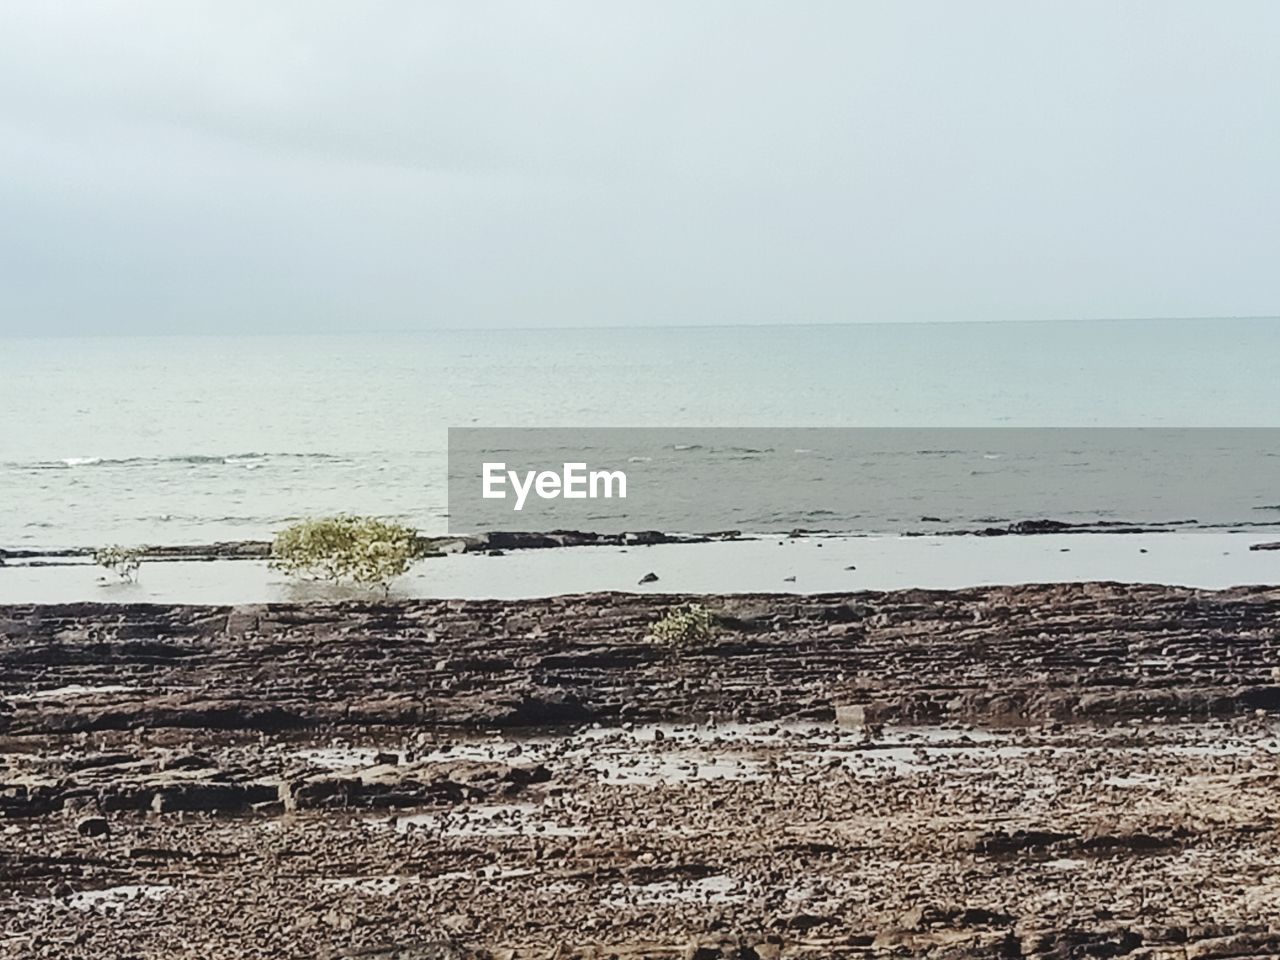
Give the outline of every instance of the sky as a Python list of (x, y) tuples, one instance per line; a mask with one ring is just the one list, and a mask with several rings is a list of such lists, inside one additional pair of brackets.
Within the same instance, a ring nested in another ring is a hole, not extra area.
[(651, 0), (637, 1), (224, 0), (7, 3), (0, 17), (0, 334), (352, 331), (483, 327), (860, 322), (1280, 314), (1280, 56), (1280, 5), (1269, 0), (965, 0)]

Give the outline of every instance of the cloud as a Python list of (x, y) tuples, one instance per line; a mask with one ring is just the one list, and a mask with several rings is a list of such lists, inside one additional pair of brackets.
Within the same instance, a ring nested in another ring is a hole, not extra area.
[(1280, 131), (1273, 125), (1280, 69), (1269, 48), (1280, 9), (1261, 0), (1209, 8), (1199, 3), (748, 2), (337, 3), (333, 2), (20, 4), (7, 12), (0, 51), (0, 332), (411, 329), (422, 327), (1024, 318), (1269, 313), (1280, 309), (1280, 281), (1268, 260), (1280, 201), (1271, 181), (1280, 162)]

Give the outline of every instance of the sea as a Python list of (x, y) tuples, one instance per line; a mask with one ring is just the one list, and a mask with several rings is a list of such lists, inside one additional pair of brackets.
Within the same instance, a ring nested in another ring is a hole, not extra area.
[[(905, 428), (1110, 427), (1207, 428), (1280, 427), (1280, 319), (818, 325), (479, 330), (405, 334), (0, 338), (0, 549), (46, 550), (114, 544), (192, 544), (264, 538), (297, 518), (347, 511), (396, 518), (434, 534), (448, 528), (447, 432), (450, 427), (882, 427)], [(876, 517), (828, 502), (818, 518), (789, 517), (787, 522), (845, 533), (892, 533), (901, 517)], [(1241, 513), (1241, 521), (1280, 518)]]

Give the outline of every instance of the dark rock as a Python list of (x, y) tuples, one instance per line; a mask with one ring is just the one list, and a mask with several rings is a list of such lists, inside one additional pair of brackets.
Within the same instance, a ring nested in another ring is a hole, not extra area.
[(217, 765), (210, 756), (192, 753), (165, 757), (160, 764), (160, 770), (187, 770), (212, 769)]
[(513, 549), (543, 549), (565, 546), (564, 538), (543, 533), (530, 533), (510, 531), (494, 531), (482, 536), (483, 549), (491, 550), (496, 549), (508, 550)]
[(151, 799), (151, 809), (157, 813), (167, 813), (179, 811), (231, 812), (248, 809), (252, 804), (277, 799), (277, 787), (273, 784), (245, 783), (226, 783), (206, 781), (196, 782), (175, 782), (155, 789)]
[(512, 766), (503, 779), (509, 782), (521, 784), (535, 784), (549, 782), (552, 777), (551, 771), (544, 765), (539, 764), (534, 766)]
[(622, 543), (627, 546), (660, 544), (672, 542), (674, 538), (658, 531), (635, 531), (622, 534)]
[(785, 918), (784, 923), (785, 929), (800, 932), (804, 932), (822, 926), (839, 922), (839, 918), (829, 915), (800, 912)]
[(656, 582), (660, 579), (657, 574), (653, 572), (649, 572), (642, 577), (639, 581), (640, 585)]
[(1021, 535), (1052, 533), (1062, 532), (1071, 529), (1074, 525), (1066, 522), (1047, 519), (1039, 519), (1035, 520), (1026, 520), (1013, 523), (1008, 528), (1009, 533)]
[(974, 852), (991, 855), (1000, 855), (1045, 849), (1075, 838), (1072, 834), (1041, 830), (1017, 830), (1012, 832), (998, 831), (984, 834), (978, 837), (973, 846)]
[(760, 960), (760, 956), (753, 945), (734, 939), (724, 939), (722, 940), (696, 940), (687, 945), (682, 955), (683, 960)]
[(83, 837), (99, 837), (107, 835), (109, 831), (109, 824), (106, 818), (101, 816), (87, 816), (79, 819), (76, 823), (77, 832)]

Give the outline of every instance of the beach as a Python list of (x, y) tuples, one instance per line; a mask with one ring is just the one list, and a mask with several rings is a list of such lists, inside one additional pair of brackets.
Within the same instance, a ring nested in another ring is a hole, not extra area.
[(8, 3), (0, 39), (0, 854), (1, 960), (1280, 960), (1280, 359), (1278, 4), (919, 2), (340, 2), (216, 3)]
[[(14, 957), (95, 957), (124, 942), (139, 956), (444, 958), (1008, 956), (1114, 955), (1228, 957), (1276, 950), (1280, 855), (1272, 802), (1280, 774), (1278, 594), (1275, 588), (1197, 589), (1098, 583), (808, 596), (593, 594), (535, 600), (434, 600), (216, 606), (33, 604), (0, 607), (6, 828), (2, 948)], [(714, 637), (692, 649), (658, 647), (647, 634), (666, 610), (691, 601), (718, 611)]]
[[(0, 439), (0, 476), (21, 508), (0, 516), (0, 956), (19, 958), (510, 960), (1071, 957), (1218, 958), (1280, 950), (1276, 790), (1280, 782), (1280, 528), (1270, 430), (1218, 430), (1206, 413), (1128, 397), (1139, 430), (1115, 430), (1089, 379), (1149, 334), (1147, 326), (1048, 326), (930, 328), (923, 358), (909, 351), (917, 335), (874, 327), (835, 334), (849, 353), (868, 357), (865, 382), (823, 358), (821, 329), (512, 335), (501, 360), (493, 337), (232, 339), (85, 343), (77, 356), (41, 340), (21, 344), (22, 374), (0, 385), (16, 428)], [(402, 574), (364, 585), (280, 569), (275, 536), (302, 519), (350, 511), (405, 524), (417, 558)], [(482, 515), (450, 488), (491, 459), (564, 468), (581, 459), (628, 472), (630, 494), (574, 512)], [(1193, 367), (1223, 390), (1240, 386), (1235, 423), (1269, 423), (1268, 326), (1243, 322), (1206, 352), (1198, 325), (1173, 325), (1162, 369), (1172, 383)], [(504, 421), (649, 425), (649, 430), (472, 432), (471, 453), (447, 447), (441, 426)], [(102, 370), (147, 382), (162, 406), (102, 398)], [(1051, 340), (1076, 365), (1034, 406), (1024, 398), (1054, 376), (1032, 349)], [(1004, 356), (1004, 378), (949, 378), (958, 350), (975, 369)], [(807, 371), (805, 390), (761, 391), (779, 363)], [(915, 428), (923, 406), (954, 411), (964, 429)], [(663, 623), (703, 625), (673, 644)], [(935, 386), (906, 398), (895, 384), (911, 378)], [(799, 431), (745, 427), (768, 422), (812, 423)], [(455, 396), (437, 368), (473, 387)], [(852, 430), (865, 417), (894, 429)]]

